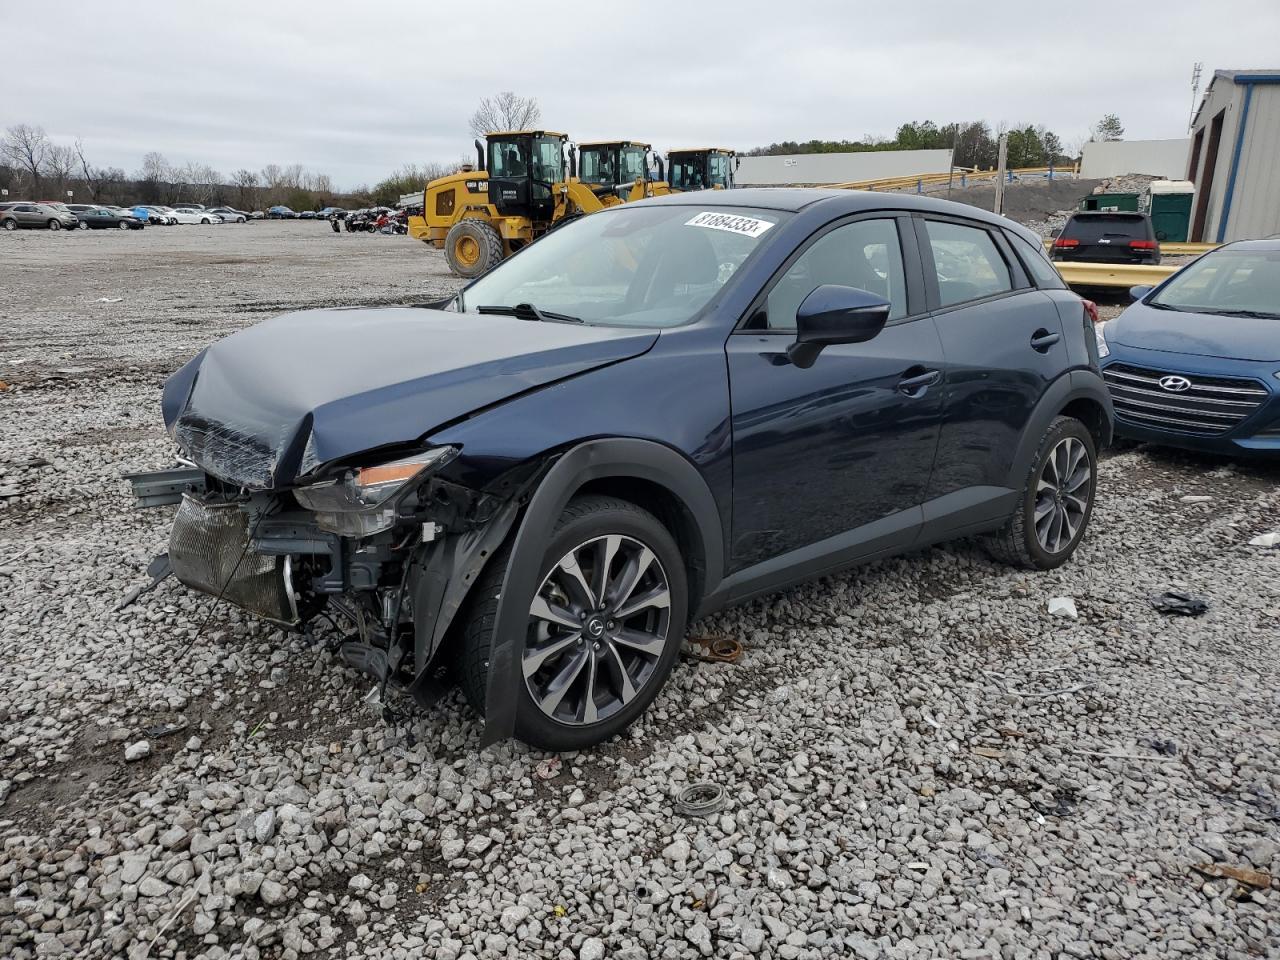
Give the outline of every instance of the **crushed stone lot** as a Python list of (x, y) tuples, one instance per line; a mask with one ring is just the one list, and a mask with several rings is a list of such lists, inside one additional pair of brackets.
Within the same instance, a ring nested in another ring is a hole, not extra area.
[[(343, 958), (999, 958), (1280, 957), (1280, 656), (1280, 550), (1248, 545), (1251, 538), (1280, 528), (1280, 468), (1121, 445), (1103, 462), (1093, 524), (1076, 558), (1060, 570), (1036, 575), (996, 565), (972, 543), (951, 544), (801, 586), (693, 625), (693, 633), (734, 637), (746, 648), (738, 664), (682, 661), (652, 709), (619, 741), (558, 759), (511, 742), (480, 749), (481, 724), (455, 691), (430, 712), (399, 704), (394, 726), (364, 702), (371, 686), (323, 645), (249, 618), (169, 581), (118, 610), (147, 581), (146, 564), (166, 547), (171, 509), (135, 511), (120, 473), (169, 466), (175, 451), (160, 423), (159, 390), (166, 375), (208, 343), (280, 311), (335, 305), (430, 302), (456, 288), (441, 255), (408, 238), (332, 233), (326, 223), (260, 223), (0, 237), (0, 551), (0, 957)], [(704, 780), (726, 788), (727, 805), (706, 819), (675, 812), (679, 789)], [(1162, 616), (1146, 599), (1175, 587), (1211, 604), (1200, 618)], [(1073, 597), (1079, 617), (1049, 615), (1050, 598)]]

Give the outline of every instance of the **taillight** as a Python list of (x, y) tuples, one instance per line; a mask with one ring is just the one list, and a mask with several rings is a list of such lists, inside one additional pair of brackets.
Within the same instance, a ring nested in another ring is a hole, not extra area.
[(1054, 240), (1054, 248), (1071, 248), (1078, 247), (1080, 243), (1079, 239), (1063, 238), (1060, 237)]
[(1152, 250), (1157, 249), (1158, 245), (1157, 241), (1149, 240), (1131, 240), (1129, 243), (1130, 248), (1135, 249)]
[(1086, 316), (1094, 325), (1100, 322), (1098, 308), (1095, 302), (1082, 298), (1082, 302)]

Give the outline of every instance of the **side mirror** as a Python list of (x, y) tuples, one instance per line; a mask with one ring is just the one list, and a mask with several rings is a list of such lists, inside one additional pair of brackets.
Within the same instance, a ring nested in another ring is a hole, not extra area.
[(824, 284), (814, 289), (801, 303), (796, 314), (797, 340), (788, 347), (787, 354), (793, 364), (800, 368), (810, 368), (826, 345), (866, 342), (877, 336), (885, 326), (892, 308), (888, 301), (866, 290), (842, 285)]
[(1129, 294), (1132, 300), (1136, 302), (1142, 299), (1150, 293), (1155, 288), (1151, 285), (1144, 284), (1132, 286), (1129, 290)]

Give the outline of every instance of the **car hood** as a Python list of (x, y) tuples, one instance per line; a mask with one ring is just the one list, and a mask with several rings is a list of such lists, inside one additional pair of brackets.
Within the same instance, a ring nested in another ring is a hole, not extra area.
[(214, 476), (251, 489), (283, 488), (320, 465), (380, 448), (410, 444), (447, 423), (530, 390), (647, 352), (657, 339), (657, 331), (527, 321), (514, 318), (403, 307), (318, 310), (283, 315), (240, 332), (206, 349), (168, 380), (162, 401), (166, 426), (189, 457)]
[(1219, 358), (1266, 362), (1280, 360), (1280, 320), (1264, 318), (1241, 317), (1158, 309), (1136, 302), (1107, 326), (1106, 335), (1109, 341), (1130, 347)]

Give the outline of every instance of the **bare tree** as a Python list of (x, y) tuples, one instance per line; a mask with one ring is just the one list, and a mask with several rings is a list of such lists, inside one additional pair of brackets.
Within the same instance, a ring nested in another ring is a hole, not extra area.
[(95, 172), (90, 166), (85, 156), (82, 139), (76, 138), (74, 149), (81, 178), (89, 191), (91, 200), (95, 203), (99, 202), (101, 189)]
[(5, 135), (0, 141), (0, 156), (10, 161), (29, 178), (33, 195), (39, 193), (50, 144), (42, 127), (19, 124), (6, 129)]
[(242, 209), (251, 211), (257, 209), (259, 177), (252, 171), (243, 168), (233, 173), (232, 182), (237, 188), (237, 201)]
[(509, 90), (493, 96), (483, 98), (470, 120), (470, 128), (475, 136), (480, 137), (491, 132), (530, 129), (541, 120), (541, 110), (536, 98), (520, 96)]
[(62, 193), (66, 190), (76, 171), (78, 160), (75, 149), (66, 145), (50, 144), (46, 152), (43, 172), (46, 183), (46, 192), (51, 191), (58, 193), (58, 199), (62, 199)]

